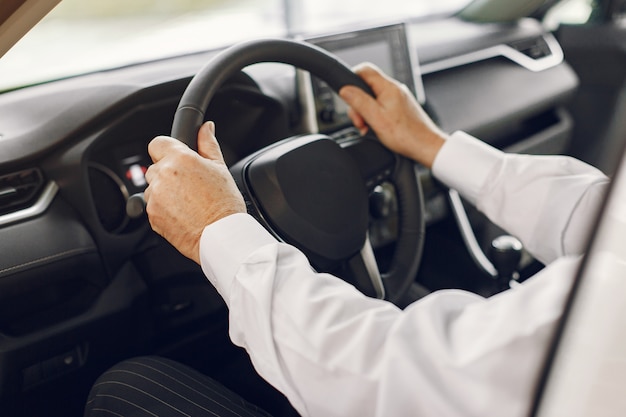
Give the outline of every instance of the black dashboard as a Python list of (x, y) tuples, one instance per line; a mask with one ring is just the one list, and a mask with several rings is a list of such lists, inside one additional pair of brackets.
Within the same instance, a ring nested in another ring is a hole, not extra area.
[[(189, 299), (170, 294), (199, 288), (202, 281), (200, 268), (180, 256), (150, 230), (146, 218), (131, 219), (124, 213), (127, 196), (145, 189), (144, 171), (150, 163), (146, 145), (155, 136), (169, 133), (178, 101), (194, 72), (219, 51), (212, 51), (96, 73), (0, 94), (0, 318), (0, 391), (4, 397), (52, 382), (73, 370), (64, 368), (43, 372), (44, 366), (68, 355), (77, 358), (71, 367), (87, 365), (92, 357), (113, 357), (111, 342), (101, 335), (123, 334), (130, 346), (159, 339), (225, 307), (211, 288), (204, 288)], [(335, 52), (350, 64), (363, 60), (375, 62), (409, 86), (437, 122), (447, 131), (463, 130), (507, 151), (534, 153), (564, 153), (567, 148), (573, 125), (564, 105), (577, 88), (578, 79), (566, 62), (556, 40), (532, 19), (510, 24), (477, 25), (454, 19), (397, 24), (311, 38), (311, 42)], [(206, 117), (216, 122), (218, 138), (228, 164), (280, 139), (317, 130), (337, 137), (357, 134), (349, 129), (344, 107), (323, 84), (283, 64), (257, 64), (225, 83), (213, 100)], [(439, 223), (452, 217), (446, 190), (435, 182), (424, 168), (417, 169), (425, 195), (427, 227), (435, 229)], [(393, 218), (373, 221), (383, 258), (386, 244), (393, 241)], [(481, 244), (483, 221), (462, 232)], [(157, 306), (161, 314), (149, 315)], [(466, 220), (475, 216), (469, 208)]]

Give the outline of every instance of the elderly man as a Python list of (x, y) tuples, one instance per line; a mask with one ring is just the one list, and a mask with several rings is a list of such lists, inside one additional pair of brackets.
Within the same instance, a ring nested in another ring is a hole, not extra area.
[[(518, 287), (487, 299), (459, 290), (438, 291), (401, 310), (386, 301), (367, 298), (338, 278), (313, 271), (303, 254), (291, 246), (278, 242), (245, 212), (245, 204), (221, 156), (212, 122), (203, 125), (198, 135), (198, 155), (173, 138), (156, 137), (148, 147), (154, 163), (147, 172), (147, 210), (151, 226), (183, 254), (199, 263), (230, 309), (230, 335), (233, 342), (247, 350), (258, 373), (283, 393), (300, 414), (314, 416), (521, 416), (527, 414), (535, 382), (551, 333), (557, 323), (585, 246), (588, 228), (607, 188), (608, 179), (597, 170), (571, 158), (507, 155), (459, 131), (449, 136), (436, 127), (406, 88), (367, 64), (356, 70), (377, 95), (374, 99), (355, 87), (345, 86), (339, 94), (351, 107), (350, 114), (355, 126), (363, 132), (371, 127), (386, 147), (429, 168), (438, 179), (459, 192), (496, 223), (522, 240), (528, 250), (548, 266)], [(172, 364), (162, 367), (142, 358), (132, 364), (124, 363), (105, 374), (93, 390), (86, 414), (97, 415), (96, 409), (143, 411), (159, 414), (189, 406), (187, 387), (174, 381)], [(229, 415), (203, 404), (200, 409), (187, 408), (191, 415)], [(173, 394), (166, 400), (152, 393), (164, 387)], [(241, 413), (262, 413), (243, 403)], [(152, 377), (137, 378), (150, 368)], [(211, 405), (215, 395), (203, 395)]]

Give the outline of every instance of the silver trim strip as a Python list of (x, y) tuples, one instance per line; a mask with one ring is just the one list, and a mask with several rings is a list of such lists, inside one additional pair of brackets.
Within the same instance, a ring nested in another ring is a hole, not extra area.
[(497, 57), (504, 57), (533, 72), (540, 72), (556, 66), (562, 63), (564, 59), (563, 51), (558, 42), (553, 35), (547, 33), (542, 36), (550, 49), (551, 55), (538, 59), (533, 59), (509, 46), (504, 44), (451, 58), (422, 65), (421, 70), (422, 75), (429, 74), (454, 68), (469, 64), (478, 62)]
[(0, 226), (5, 226), (9, 224), (29, 219), (37, 216), (45, 212), (52, 202), (58, 190), (58, 186), (54, 181), (50, 181), (46, 186), (37, 201), (30, 207), (0, 216)]
[(448, 193), (452, 211), (460, 231), (461, 235), (471, 257), (478, 266), (485, 272), (494, 278), (497, 278), (498, 274), (496, 269), (481, 249), (473, 231), (471, 224), (463, 206), (463, 204), (459, 194), (456, 190), (450, 189)]
[(369, 233), (367, 233), (365, 242), (360, 252), (361, 257), (370, 279), (373, 285), (377, 298), (381, 299), (385, 299), (385, 290), (384, 286), (374, 253), (369, 237)]
[(303, 113), (303, 127), (306, 133), (318, 133), (319, 129), (315, 105), (312, 82), (310, 73), (301, 69), (296, 69), (296, 82), (298, 94)]
[(426, 95), (422, 77), (422, 72), (419, 60), (417, 49), (412, 41), (413, 37), (410, 33), (411, 27), (405, 23), (403, 23), (404, 27), (406, 44), (407, 42), (409, 62), (412, 69), (411, 74), (412, 80), (411, 80), (415, 88), (415, 94), (419, 103), (423, 105), (426, 103)]

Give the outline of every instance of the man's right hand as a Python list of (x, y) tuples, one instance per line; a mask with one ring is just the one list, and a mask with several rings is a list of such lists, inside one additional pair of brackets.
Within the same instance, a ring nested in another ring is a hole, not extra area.
[(198, 154), (181, 142), (170, 137), (160, 136), (150, 142), (148, 149), (154, 163), (146, 172), (146, 179), (149, 184), (144, 193), (148, 217), (153, 230), (165, 238), (184, 255), (200, 264), (199, 248), (200, 238), (205, 227), (210, 224), (232, 214), (246, 212), (245, 203), (225, 163), (218, 143), (214, 135), (214, 124), (208, 121), (198, 131)]
[(399, 83), (386, 75), (382, 71), (371, 64), (362, 64), (354, 70), (371, 88), (376, 96), (372, 97), (359, 88), (352, 86), (345, 86), (339, 91), (340, 95), (350, 107), (349, 115), (355, 126), (364, 134), (370, 126), (373, 129), (382, 143), (393, 151), (416, 161), (427, 167), (431, 168), (436, 156), (447, 137), (433, 122), (412, 95), (406, 86)]

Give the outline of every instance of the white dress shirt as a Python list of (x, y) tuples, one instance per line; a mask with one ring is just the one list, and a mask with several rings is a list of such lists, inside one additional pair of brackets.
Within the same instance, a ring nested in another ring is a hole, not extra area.
[(299, 250), (278, 242), (247, 214), (229, 216), (205, 228), (200, 246), (202, 269), (229, 305), (230, 337), (235, 344), (246, 348), (258, 373), (286, 395), (298, 412), (305, 416), (498, 416), (525, 416), (530, 406), (534, 387), (553, 328), (557, 322), (584, 249), (589, 226), (609, 182), (601, 172), (578, 161), (563, 157), (534, 157), (504, 154), (459, 131), (448, 140), (435, 160), (433, 174), (459, 192), (495, 222), (520, 239), (531, 253), (549, 266), (519, 286), (488, 299), (460, 290), (437, 291), (402, 310), (387, 302), (368, 298), (343, 281), (328, 275), (315, 273)]

